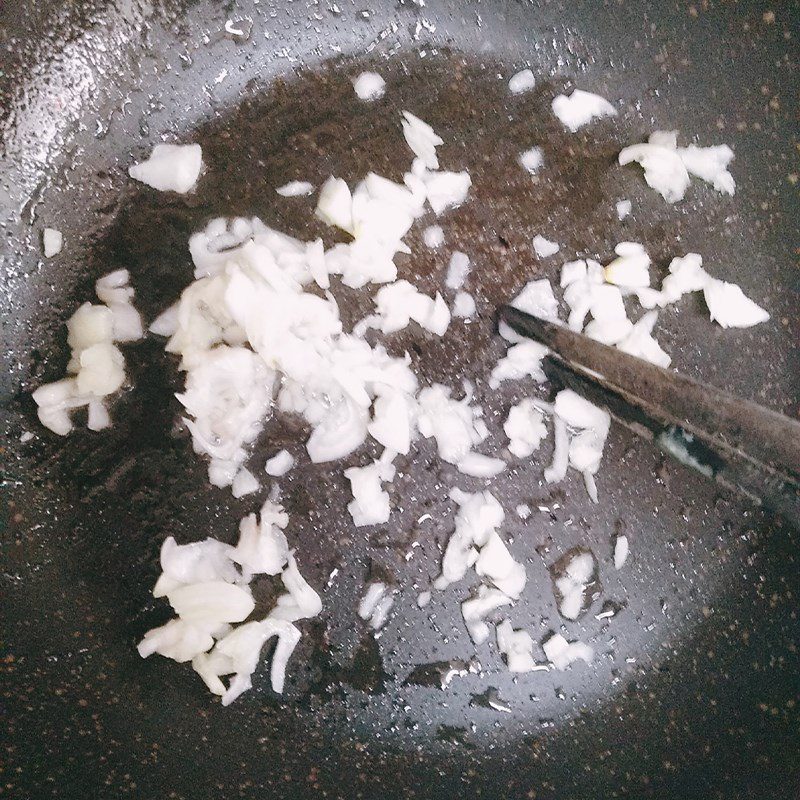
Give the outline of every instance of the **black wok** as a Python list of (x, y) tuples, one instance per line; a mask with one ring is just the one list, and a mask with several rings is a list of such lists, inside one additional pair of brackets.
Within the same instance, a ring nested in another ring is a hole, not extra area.
[[(713, 327), (699, 301), (661, 315), (661, 338), (679, 370), (793, 416), (798, 412), (797, 300), (793, 254), (798, 241), (796, 137), (798, 4), (794, 3), (398, 2), (98, 2), (5, 3), (0, 7), (2, 156), (0, 164), (3, 466), (2, 793), (15, 798), (401, 797), (594, 798), (627, 797), (793, 798), (800, 794), (797, 528), (726, 495), (615, 426), (609, 440), (596, 508), (574, 475), (555, 489), (541, 483), (541, 463), (517, 466), (492, 487), (508, 511), (505, 530), (526, 560), (530, 586), (510, 617), (540, 639), (560, 625), (547, 568), (573, 546), (590, 546), (600, 562), (601, 597), (569, 634), (592, 642), (599, 656), (591, 667), (511, 678), (491, 647), (478, 649), (483, 671), (455, 679), (445, 692), (429, 683), (433, 663), (474, 655), (457, 610), (467, 585), (442, 593), (423, 611), (413, 601), (435, 571), (452, 522), (449, 486), (478, 487), (442, 467), (426, 440), (416, 461), (399, 464), (391, 524), (356, 532), (344, 511), (348, 492), (340, 467), (300, 467), (281, 483), (303, 572), (323, 594), (324, 613), (305, 624), (283, 697), (270, 693), (263, 664), (252, 691), (225, 709), (188, 668), (134, 651), (143, 632), (167, 619), (168, 609), (149, 595), (163, 537), (234, 539), (238, 520), (260, 502), (211, 488), (178, 420), (179, 374), (155, 337), (126, 349), (133, 386), (114, 407), (115, 427), (98, 435), (81, 428), (63, 440), (40, 427), (29, 392), (62, 374), (68, 356), (63, 323), (104, 272), (126, 266), (147, 319), (170, 304), (191, 279), (187, 235), (218, 214), (259, 214), (267, 223), (305, 237), (331, 233), (310, 216), (311, 200), (277, 202), (274, 188), (293, 178), (319, 183), (333, 172), (353, 182), (370, 169), (397, 179), (410, 162), (396, 123), (403, 107), (417, 113), (443, 135), (442, 163), (473, 174), (472, 201), (443, 219), (449, 243), (472, 255), (479, 319), (451, 329), (442, 344), (405, 331), (391, 345), (412, 352), (422, 378), (457, 385), (462, 377), (482, 380), (503, 350), (493, 335), (494, 308), (537, 274), (555, 275), (531, 258), (530, 237), (551, 232), (566, 253), (607, 255), (625, 238), (646, 243), (661, 272), (672, 256), (697, 249), (715, 274), (737, 282), (773, 315), (769, 323), (741, 332)], [(643, 184), (640, 171), (616, 166), (617, 150), (660, 127), (735, 147), (735, 198), (695, 184), (684, 202), (671, 208)], [(127, 179), (126, 167), (160, 140), (201, 142), (208, 171), (192, 196), (160, 195)], [(549, 111), (551, 97), (571, 85), (599, 92), (619, 105), (620, 116), (567, 135)], [(388, 572), (400, 587), (394, 615), (377, 641), (357, 619), (353, 608), (371, 571)], [(447, 260), (421, 247), (418, 232), (408, 239), (416, 256), (399, 264), (427, 292), (441, 285)], [(368, 64), (387, 78), (387, 98), (367, 108), (356, 101), (349, 80)], [(304, 435), (291, 420), (274, 420), (256, 447), (255, 461)], [(493, 430), (528, 385), (491, 393), (483, 382), (478, 391)], [(516, 166), (516, 154), (535, 143), (544, 146), (549, 166), (535, 183)], [(537, 75), (537, 90), (512, 101), (505, 80), (525, 64)], [(611, 538), (622, 530), (631, 538), (632, 561), (619, 573), (610, 566)], [(39, 236), (46, 225), (64, 231), (66, 248), (56, 259), (41, 258)], [(366, 294), (351, 293), (341, 305), (348, 324), (368, 308)], [(613, 202), (631, 198), (633, 217), (620, 223)], [(509, 713), (486, 706), (490, 688), (508, 703)], [(608, 600), (622, 608), (612, 619), (595, 618)], [(511, 511), (521, 501), (535, 510), (525, 523)]]

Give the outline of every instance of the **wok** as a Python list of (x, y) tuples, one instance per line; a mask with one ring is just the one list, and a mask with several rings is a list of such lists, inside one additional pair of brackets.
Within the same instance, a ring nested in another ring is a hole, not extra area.
[[(644, 241), (654, 259), (657, 280), (672, 256), (698, 250), (713, 274), (737, 282), (773, 315), (769, 323), (741, 332), (711, 326), (700, 300), (661, 314), (659, 337), (679, 370), (791, 415), (798, 415), (797, 286), (792, 260), (798, 232), (796, 180), (797, 3), (398, 2), (86, 2), (1, 5), (2, 223), (3, 571), (3, 795), (20, 798), (394, 797), (599, 798), (622, 797), (791, 797), (800, 794), (797, 528), (716, 489), (615, 425), (598, 479), (602, 502), (594, 507), (575, 474), (555, 488), (541, 482), (548, 446), (536, 463), (516, 465), (491, 487), (508, 511), (504, 531), (528, 569), (528, 589), (509, 616), (538, 640), (561, 625), (548, 568), (574, 546), (590, 547), (600, 563), (601, 597), (567, 635), (594, 644), (594, 665), (512, 678), (490, 645), (474, 650), (458, 616), (467, 583), (438, 594), (424, 611), (413, 602), (435, 573), (452, 521), (449, 486), (479, 487), (439, 462), (426, 439), (413, 462), (398, 462), (391, 522), (371, 530), (351, 528), (342, 465), (301, 465), (280, 482), (303, 575), (323, 594), (324, 614), (305, 623), (282, 697), (269, 691), (264, 657), (252, 691), (224, 709), (188, 668), (159, 657), (140, 660), (134, 645), (146, 630), (167, 620), (167, 604), (150, 597), (163, 538), (235, 540), (237, 521), (261, 502), (212, 488), (179, 420), (177, 367), (153, 336), (125, 350), (133, 387), (113, 406), (114, 428), (56, 438), (38, 424), (30, 390), (63, 374), (67, 356), (64, 323), (102, 273), (128, 267), (146, 320), (169, 305), (192, 278), (186, 238), (214, 215), (254, 214), (289, 233), (331, 241), (331, 231), (312, 218), (313, 199), (283, 200), (273, 190), (292, 178), (320, 183), (332, 172), (353, 183), (370, 169), (397, 180), (411, 161), (397, 124), (404, 107), (423, 118), (443, 137), (442, 164), (473, 175), (471, 201), (444, 217), (446, 255), (423, 248), (417, 225), (399, 270), (429, 292), (441, 286), (450, 248), (470, 254), (479, 315), (473, 324), (453, 326), (441, 343), (407, 330), (391, 339), (392, 351), (410, 350), (422, 380), (476, 380), (496, 446), (508, 407), (532, 389), (517, 383), (491, 393), (483, 380), (503, 349), (494, 336), (494, 309), (535, 276), (555, 277), (557, 266), (532, 258), (529, 240), (538, 232), (561, 242), (561, 254), (609, 255), (618, 240)], [(678, 128), (686, 139), (733, 145), (738, 193), (731, 199), (695, 183), (683, 204), (669, 206), (643, 183), (640, 171), (616, 166), (616, 152), (657, 128)], [(162, 195), (127, 179), (127, 166), (161, 140), (201, 142), (208, 171), (191, 196)], [(549, 111), (552, 97), (571, 85), (598, 92), (617, 104), (621, 114), (568, 135)], [(371, 573), (390, 574), (399, 590), (393, 616), (377, 640), (355, 617), (355, 606)], [(298, 449), (304, 433), (296, 421), (275, 418), (257, 444), (253, 464), (284, 445)], [(386, 98), (369, 106), (357, 101), (349, 80), (369, 65), (387, 78)], [(436, 663), (476, 655), (482, 666), (439, 689)], [(534, 181), (515, 164), (518, 153), (536, 143), (544, 148), (548, 166)], [(66, 248), (55, 259), (42, 259), (39, 238), (45, 225), (64, 231)], [(506, 79), (528, 64), (538, 79), (534, 92), (511, 99)], [(618, 573), (611, 565), (612, 538), (621, 531), (631, 539), (632, 560)], [(369, 308), (368, 293), (349, 292), (340, 305), (347, 325)], [(613, 202), (632, 199), (634, 214), (620, 222)], [(523, 501), (535, 510), (526, 522), (512, 512)], [(487, 702), (492, 689), (508, 706), (502, 711)], [(598, 619), (605, 602), (619, 613)], [(362, 449), (346, 465), (365, 463)]]

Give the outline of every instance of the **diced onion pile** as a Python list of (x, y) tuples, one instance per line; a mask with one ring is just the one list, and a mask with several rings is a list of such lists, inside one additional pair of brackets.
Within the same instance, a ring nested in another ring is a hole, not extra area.
[[(441, 170), (437, 149), (443, 142), (430, 125), (405, 110), (399, 125), (414, 158), (400, 184), (371, 172), (353, 187), (332, 174), (320, 187), (314, 214), (349, 237), (326, 250), (321, 240), (300, 241), (253, 218), (213, 219), (188, 241), (196, 280), (150, 326), (150, 332), (167, 338), (166, 351), (179, 357), (186, 382), (178, 396), (195, 451), (208, 459), (208, 481), (240, 498), (261, 490), (260, 480), (246, 465), (250, 447), (273, 412), (300, 415), (310, 428), (304, 446), (311, 463), (333, 462), (352, 454), (370, 437), (382, 448), (379, 458), (343, 471), (353, 496), (347, 507), (356, 527), (388, 523), (396, 457), (413, 453), (418, 438), (433, 439), (439, 458), (469, 477), (488, 480), (506, 470), (506, 460), (477, 451), (490, 433), (471, 384), (464, 380), (462, 396), (443, 384), (420, 385), (409, 354), (394, 358), (368, 331), (390, 336), (413, 324), (424, 337), (443, 337), (455, 320), (476, 316), (476, 298), (464, 289), (473, 267), (467, 253), (451, 252), (442, 293), (426, 294), (398, 274), (395, 255), (412, 252), (405, 239), (415, 222), (431, 211), (438, 216), (466, 201), (471, 185), (470, 173)], [(177, 616), (145, 634), (137, 649), (144, 658), (155, 652), (191, 666), (226, 706), (249, 688), (265, 642), (277, 638), (271, 665), (271, 688), (283, 692), (287, 663), (302, 634), (295, 622), (321, 613), (321, 597), (303, 578), (285, 534), (289, 519), (282, 507), (269, 499), (259, 513), (243, 518), (236, 547), (211, 539), (180, 546), (169, 536), (161, 548), (161, 572), (152, 594), (167, 599)], [(736, 285), (709, 276), (695, 252), (673, 259), (660, 289), (651, 287), (651, 259), (641, 243), (621, 241), (608, 265), (587, 257), (563, 263), (560, 277), (569, 328), (664, 368), (672, 361), (653, 336), (658, 311), (690, 292), (702, 291), (711, 317), (723, 327), (748, 327), (770, 317)], [(106, 402), (126, 384), (125, 361), (117, 345), (144, 335), (126, 270), (118, 270), (96, 282), (99, 304), (84, 303), (67, 322), (70, 357), (67, 377), (33, 392), (41, 422), (60, 436), (70, 433), (74, 408), (88, 407), (88, 427), (96, 431), (111, 424)], [(490, 639), (489, 615), (518, 601), (528, 580), (525, 565), (515, 560), (501, 532), (506, 513), (488, 488), (470, 493), (454, 486), (448, 494), (456, 506), (455, 523), (432, 588), (441, 592), (474, 570), (480, 583), (460, 605), (465, 626), (476, 647)], [(553, 427), (553, 460), (542, 473), (548, 484), (564, 480), (570, 466), (582, 475), (590, 499), (599, 501), (596, 480), (610, 426), (609, 413), (565, 388), (550, 402), (526, 396), (510, 407), (503, 426), (510, 458), (531, 459)], [(647, 183), (672, 204), (683, 198), (693, 175), (733, 195), (730, 147), (677, 147), (677, 133), (655, 131), (646, 142), (622, 149), (619, 164), (640, 163)], [(567, 666), (594, 658), (591, 646), (553, 632), (541, 645), (547, 662), (536, 663), (532, 636), (506, 619), (495, 627), (496, 644), (512, 674)], [(200, 145), (158, 145), (147, 160), (130, 168), (131, 177), (161, 191), (190, 192), (204, 169)], [(549, 350), (500, 324), (508, 347), (487, 378), (492, 391), (508, 381), (546, 382), (542, 362)], [(562, 617), (573, 621), (584, 611), (597, 567), (593, 554), (580, 550), (554, 583)], [(618, 111), (603, 97), (577, 89), (552, 101), (553, 113), (570, 132)], [(510, 304), (543, 319), (561, 324), (559, 302), (547, 277), (527, 282)], [(332, 289), (332, 276), (354, 290), (377, 284), (373, 312), (346, 331)], [(356, 612), (377, 634), (389, 618), (397, 590), (381, 579), (367, 585)], [(250, 585), (257, 575), (280, 576), (285, 590), (264, 619), (251, 620), (255, 605)], [(372, 102), (383, 96), (386, 84), (379, 74), (365, 71), (352, 81), (359, 99)], [(264, 473), (278, 479), (295, 467), (296, 457), (283, 448), (267, 460)], [(520, 153), (519, 164), (533, 175), (545, 164), (541, 146)], [(537, 234), (531, 245), (537, 258), (546, 260), (560, 251), (560, 244)], [(535, 75), (527, 68), (508, 80), (514, 96), (534, 89)], [(282, 198), (314, 193), (313, 183), (294, 180), (275, 189)], [(439, 224), (427, 226), (421, 236), (428, 249), (443, 248), (445, 234)], [(621, 570), (630, 552), (627, 536), (618, 535), (614, 542), (613, 565)], [(61, 233), (45, 228), (42, 244), (47, 258), (61, 250)], [(625, 300), (634, 297), (645, 311), (635, 322), (628, 318)], [(521, 502), (514, 510), (521, 521), (531, 517), (531, 506)], [(631, 212), (631, 202), (615, 203), (620, 221)], [(432, 591), (422, 590), (416, 600), (421, 609), (429, 604)]]

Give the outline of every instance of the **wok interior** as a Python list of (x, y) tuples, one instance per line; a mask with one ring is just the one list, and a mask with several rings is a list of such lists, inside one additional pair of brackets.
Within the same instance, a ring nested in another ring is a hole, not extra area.
[[(149, 599), (163, 537), (235, 539), (238, 519), (257, 504), (211, 488), (178, 418), (176, 366), (154, 338), (126, 350), (133, 388), (114, 406), (114, 428), (99, 435), (80, 430), (65, 441), (42, 435), (31, 445), (16, 444), (21, 429), (38, 431), (29, 389), (60, 374), (67, 359), (63, 321), (91, 292), (92, 281), (111, 269), (128, 268), (146, 320), (170, 304), (192, 279), (187, 237), (214, 215), (258, 215), (268, 224), (305, 239), (333, 236), (312, 214), (313, 198), (280, 199), (273, 189), (294, 178), (319, 185), (331, 173), (353, 182), (371, 170), (397, 180), (411, 162), (397, 123), (404, 107), (429, 122), (445, 141), (439, 156), (446, 169), (469, 169), (474, 184), (468, 203), (440, 220), (448, 242), (443, 253), (422, 246), (423, 218), (407, 239), (414, 255), (398, 258), (399, 273), (430, 294), (442, 286), (451, 248), (468, 252), (474, 266), (468, 287), (479, 302), (476, 322), (453, 324), (442, 342), (407, 329), (386, 342), (393, 355), (408, 350), (422, 381), (476, 380), (495, 448), (503, 447), (502, 423), (512, 402), (539, 391), (531, 384), (507, 384), (494, 393), (482, 382), (504, 349), (494, 336), (494, 309), (534, 277), (556, 278), (558, 265), (574, 253), (608, 256), (618, 240), (643, 241), (662, 272), (671, 257), (694, 248), (745, 271), (743, 236), (754, 220), (748, 195), (731, 203), (698, 191), (683, 214), (667, 207), (632, 173), (615, 166), (616, 153), (651, 127), (633, 107), (576, 135), (565, 133), (549, 111), (550, 100), (569, 83), (540, 64), (534, 93), (511, 99), (504, 80), (514, 69), (502, 55), (411, 42), (384, 61), (387, 46), (363, 58), (336, 58), (277, 80), (263, 80), (184, 120), (183, 77), (148, 99), (146, 76), (100, 139), (84, 133), (33, 204), (25, 207), (11, 240), (35, 243), (29, 221), (57, 221), (69, 244), (61, 260), (35, 267), (35, 252), (22, 256), (23, 276), (11, 272), (3, 304), (17, 319), (9, 346), (10, 473), (17, 481), (9, 507), (12, 653), (21, 696), (40, 714), (23, 714), (13, 723), (21, 755), (42, 760), (39, 742), (48, 742), (64, 780), (73, 781), (101, 752), (111, 780), (133, 754), (138, 787), (165, 788), (170, 770), (203, 786), (239, 760), (241, 781), (274, 788), (286, 774), (349, 794), (364, 786), (398, 793), (410, 766), (422, 779), (453, 787), (502, 785), (508, 797), (532, 787), (636, 786), (645, 777), (669, 786), (677, 764), (699, 776), (721, 754), (735, 780), (732, 754), (759, 745), (768, 761), (783, 752), (759, 700), (790, 715), (792, 660), (782, 649), (795, 626), (786, 569), (795, 534), (714, 489), (615, 425), (599, 478), (601, 505), (591, 505), (576, 474), (556, 488), (541, 482), (548, 444), (533, 463), (517, 463), (491, 487), (507, 512), (504, 530), (529, 571), (528, 588), (510, 616), (539, 640), (560, 625), (547, 567), (576, 545), (590, 547), (599, 561), (603, 596), (570, 632), (592, 642), (598, 655), (594, 667), (511, 678), (492, 647), (479, 649), (482, 672), (455, 679), (446, 691), (407, 680), (426, 665), (471, 657), (473, 651), (457, 607), (469, 584), (437, 594), (424, 611), (413, 602), (435, 573), (452, 521), (450, 486), (480, 487), (439, 462), (429, 441), (420, 441), (415, 457), (399, 461), (390, 523), (366, 533), (351, 526), (343, 467), (366, 462), (367, 448), (338, 465), (301, 466), (280, 482), (305, 577), (324, 592), (321, 619), (306, 624), (281, 699), (268, 692), (263, 658), (254, 690), (230, 709), (212, 704), (193, 672), (160, 659), (141, 662), (132, 646), (145, 630), (167, 619), (166, 604)], [(677, 368), (755, 398), (769, 385), (776, 408), (794, 396), (788, 329), (722, 335), (688, 302), (678, 315), (663, 314), (659, 323)], [(124, 179), (129, 152), (139, 157), (163, 130), (202, 144), (207, 173), (190, 196), (160, 195)], [(378, 640), (354, 619), (355, 604), (370, 574), (390, 574), (400, 588), (393, 618)], [(253, 465), (307, 433), (295, 420), (275, 417), (254, 449)], [(371, 65), (387, 79), (386, 99), (366, 106), (356, 99), (349, 79)], [(369, 294), (335, 287), (347, 327), (368, 311)], [(617, 574), (610, 565), (614, 534), (627, 533), (634, 549), (629, 569)], [(529, 243), (537, 232), (561, 242), (563, 258), (537, 263)], [(516, 164), (520, 151), (543, 145), (547, 167), (535, 180)], [(719, 372), (735, 348), (746, 353), (758, 346), (772, 358), (743, 358), (741, 375)], [(480, 703), (493, 687), (513, 711), (505, 715)], [(634, 219), (619, 222), (613, 202), (633, 199)], [(88, 728), (97, 714), (89, 746), (60, 731)], [(623, 607), (610, 621), (594, 618), (605, 600)], [(781, 285), (780, 267), (765, 256), (765, 281)], [(32, 626), (30, 608), (53, 614), (54, 625)], [(750, 688), (754, 670), (771, 683), (768, 697)], [(686, 124), (712, 136), (700, 110)], [(525, 523), (512, 512), (523, 501), (535, 510)], [(216, 54), (251, 45), (221, 39)], [(613, 69), (594, 87), (617, 86)], [(787, 301), (773, 291), (773, 319)], [(196, 62), (205, 75), (213, 74), (206, 54)], [(269, 603), (271, 588), (265, 580), (259, 601)], [(156, 769), (143, 768), (154, 751)]]

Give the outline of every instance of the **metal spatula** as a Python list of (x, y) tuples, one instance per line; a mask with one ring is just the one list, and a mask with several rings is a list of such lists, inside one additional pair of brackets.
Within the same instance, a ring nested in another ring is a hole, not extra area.
[(536, 340), (550, 348), (553, 366), (565, 384), (598, 405), (605, 407), (617, 421), (644, 437), (653, 440), (661, 449), (702, 474), (784, 515), (792, 522), (800, 521), (800, 422), (672, 371), (661, 368), (561, 326), (530, 315), (511, 306), (503, 306), (499, 317), (519, 334)]

